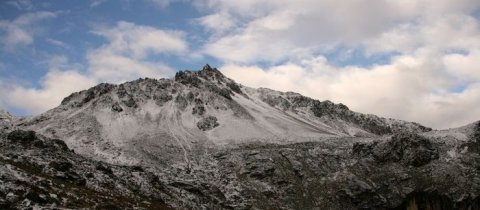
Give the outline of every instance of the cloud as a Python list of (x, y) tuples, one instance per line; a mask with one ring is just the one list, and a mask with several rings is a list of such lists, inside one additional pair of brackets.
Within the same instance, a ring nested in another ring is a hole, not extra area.
[[(478, 20), (469, 15), (480, 7), (480, 2), (471, 0), (453, 1), (444, 0), (404, 1), (400, 2), (384, 0), (335, 1), (331, 0), (323, 1), (308, 0), (292, 1), (278, 1), (274, 0), (250, 1), (205, 0), (203, 4), (197, 7), (214, 12), (205, 16), (200, 20), (226, 20), (235, 26), (229, 26), (230, 30), (222, 36), (214, 36), (204, 48), (205, 53), (224, 61), (241, 63), (270, 62), (276, 62), (295, 59), (298, 53), (309, 54), (322, 54), (339, 47), (350, 48), (368, 48), (370, 52), (381, 53), (394, 50), (407, 48), (411, 51), (415, 48), (424, 44), (437, 44), (441, 43), (446, 47), (464, 46), (471, 42), (477, 42), (478, 39), (462, 40), (468, 35), (477, 34)], [(203, 21), (204, 28), (212, 29), (213, 24)], [(450, 39), (450, 35), (455, 35), (455, 39)], [(221, 26), (216, 30), (223, 30)]]
[(137, 25), (129, 22), (121, 21), (113, 28), (99, 28), (92, 33), (105, 37), (109, 41), (108, 45), (104, 45), (100, 50), (115, 52), (117, 54), (143, 59), (147, 54), (169, 53), (180, 54), (186, 51), (188, 47), (186, 42), (184, 40), (184, 33), (180, 31), (159, 30), (153, 27)]
[(6, 107), (14, 107), (18, 109), (25, 110), (27, 114), (36, 114), (47, 110), (59, 105), (63, 97), (70, 95), (70, 94), (93, 86), (96, 82), (93, 78), (89, 78), (88, 76), (81, 73), (79, 69), (75, 69), (72, 65), (68, 64), (68, 59), (64, 56), (52, 56), (48, 62), (49, 70), (47, 74), (40, 80), (40, 88), (28, 87), (15, 84), (9, 84), (0, 80), (0, 88), (5, 91), (0, 99), (0, 104)]
[[(220, 68), (224, 74), (245, 85), (255, 87), (264, 87), (284, 91), (294, 91), (321, 100), (331, 100), (335, 102), (347, 104), (351, 109), (360, 112), (418, 122), (437, 128), (446, 128), (460, 126), (480, 119), (480, 111), (476, 106), (480, 101), (480, 83), (478, 78), (469, 84), (460, 79), (452, 79), (452, 74), (463, 73), (458, 68), (469, 67), (472, 62), (478, 62), (477, 54), (461, 55), (456, 54), (448, 55), (441, 55), (426, 51), (419, 51), (412, 55), (405, 55), (394, 57), (390, 63), (382, 65), (375, 65), (369, 68), (352, 66), (340, 67), (334, 66), (325, 58), (320, 56), (313, 59), (303, 60), (299, 64), (289, 63), (262, 68), (255, 65), (249, 65), (227, 64)], [(451, 89), (462, 84), (466, 85), (465, 90), (458, 92), (452, 92)], [(438, 60), (444, 60), (447, 62), (438, 62)], [(464, 70), (469, 73), (474, 71)]]
[(454, 76), (467, 82), (476, 82), (480, 81), (480, 48), (474, 51), (473, 51), (468, 54), (460, 54), (456, 53), (447, 55), (443, 58), (443, 62), (449, 72)]
[(154, 5), (162, 9), (167, 8), (171, 3), (181, 1), (183, 0), (147, 0), (145, 1), (149, 2)]
[(63, 42), (59, 40), (48, 38), (47, 37), (46, 41), (51, 44), (58, 47), (65, 48), (70, 48), (70, 46), (64, 42)]
[(107, 1), (108, 0), (91, 0), (90, 7), (93, 8), (99, 6)]
[[(346, 104), (356, 111), (418, 122), (437, 128), (444, 128), (466, 124), (480, 119), (480, 110), (474, 106), (480, 103), (479, 85), (480, 77), (478, 69), (480, 57), (480, 21), (472, 14), (480, 9), (480, 2), (472, 0), (450, 1), (446, 0), (398, 1), (379, 0), (341, 1), (316, 1), (312, 0), (286, 1), (267, 0), (261, 1), (244, 1), (206, 0), (196, 6), (203, 11), (210, 11), (201, 20), (221, 20), (224, 16), (229, 22), (228, 27), (217, 27), (207, 22), (200, 22), (205, 29), (212, 31), (210, 39), (203, 47), (203, 53), (212, 56), (224, 63), (222, 70), (226, 75), (248, 86), (269, 88), (286, 91), (295, 91), (322, 100), (329, 100)], [(337, 56), (343, 56), (341, 65), (334, 64), (337, 57), (331, 57), (332, 53)], [(359, 62), (352, 52), (359, 53), (365, 61)], [(374, 60), (374, 56), (382, 57), (381, 61)], [(362, 62), (368, 65), (355, 65)]]
[(160, 54), (174, 54), (178, 55), (186, 53), (188, 49), (188, 45), (185, 39), (184, 33), (180, 31), (162, 30), (147, 26), (142, 26), (127, 22), (119, 21), (115, 27), (98, 28), (94, 33), (106, 38), (108, 42), (96, 49), (91, 51), (86, 55), (89, 62), (89, 73), (98, 80), (112, 82), (120, 82), (141, 77), (163, 77), (172, 75), (174, 70), (161, 62), (153, 60), (150, 58)]
[(223, 32), (233, 27), (235, 24), (232, 19), (228, 14), (220, 14), (216, 13), (216, 14), (207, 15), (197, 19), (195, 20), (208, 30), (217, 33)]
[(37, 35), (37, 28), (34, 24), (38, 22), (45, 19), (56, 17), (56, 13), (42, 11), (42, 12), (27, 13), (19, 17), (12, 21), (0, 20), (0, 31), (3, 31), (5, 33), (0, 34), (0, 42), (8, 49), (13, 49), (18, 46), (23, 46), (31, 44), (34, 42), (34, 36)]
[(68, 71), (49, 71), (45, 77), (41, 81), (41, 88), (37, 89), (33, 88), (27, 88), (19, 86), (15, 86), (10, 88), (6, 98), (8, 105), (25, 110), (30, 114), (40, 113), (58, 105), (63, 97), (67, 96), (73, 92), (76, 92), (94, 85), (93, 81), (76, 71)]
[(18, 9), (19, 10), (25, 10), (29, 11), (34, 9), (35, 8), (32, 2), (33, 1), (27, 0), (13, 0), (11, 1), (7, 1), (7, 4), (12, 6)]
[(21, 109), (31, 114), (37, 114), (59, 105), (62, 99), (72, 93), (92, 86), (101, 82), (117, 83), (137, 79), (141, 77), (171, 77), (175, 71), (165, 64), (152, 58), (159, 55), (185, 53), (188, 49), (183, 33), (175, 31), (162, 30), (147, 26), (138, 25), (127, 22), (118, 22), (114, 27), (108, 27), (96, 28), (95, 34), (106, 38), (106, 43), (88, 52), (86, 56), (88, 62), (87, 67), (83, 68), (69, 62), (67, 57), (62, 55), (51, 56), (48, 62), (49, 71), (41, 80), (39, 88), (13, 85), (0, 84), (1, 89), (5, 91), (0, 99), (0, 104)]

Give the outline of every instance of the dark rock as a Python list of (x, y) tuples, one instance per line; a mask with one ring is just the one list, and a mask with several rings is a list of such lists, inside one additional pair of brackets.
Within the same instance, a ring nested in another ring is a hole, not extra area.
[(136, 108), (137, 106), (137, 105), (134, 99), (131, 95), (128, 95), (127, 99), (122, 101), (127, 107)]
[(340, 109), (347, 111), (350, 109), (345, 105), (341, 103), (339, 103), (338, 106)]
[(10, 132), (7, 137), (7, 139), (13, 142), (17, 142), (25, 145), (31, 143), (36, 140), (36, 135), (34, 131), (15, 130), (15, 131)]
[(38, 193), (34, 192), (28, 192), (26, 196), (25, 197), (34, 203), (40, 204), (44, 204), (48, 203), (48, 202), (45, 195), (39, 195)]
[(195, 75), (196, 74), (189, 71), (180, 71), (175, 74), (175, 81), (179, 82), (185, 85), (191, 85), (194, 87), (199, 87), (199, 85), (203, 82)]
[(352, 153), (361, 156), (371, 156), (380, 163), (397, 162), (401, 162), (407, 165), (411, 165), (416, 167), (425, 165), (438, 158), (439, 156), (438, 147), (428, 139), (417, 134), (411, 133), (400, 133), (392, 136), (390, 140), (383, 142), (359, 143), (353, 144)]
[(213, 71), (213, 70), (209, 64), (205, 64), (202, 69), (202, 71)]
[(96, 208), (94, 209), (99, 210), (120, 210), (124, 209), (120, 207), (115, 204), (111, 203), (106, 203), (102, 204), (98, 204)]
[(118, 102), (115, 102), (111, 107), (112, 111), (117, 112), (122, 112), (123, 110), (123, 109)]
[(113, 175), (113, 172), (111, 168), (102, 164), (100, 164), (96, 166), (96, 169), (101, 171), (108, 175)]
[(132, 170), (138, 172), (144, 172), (144, 170), (142, 166), (140, 166), (136, 165), (138, 166), (132, 166)]
[(480, 198), (471, 199), (467, 199), (456, 201), (446, 196), (442, 195), (437, 192), (412, 192), (405, 198), (403, 203), (397, 207), (391, 209), (396, 210), (407, 210), (416, 209), (420, 210), (424, 209), (429, 210), (449, 210), (453, 209), (464, 210), (471, 210), (480, 209)]
[(340, 197), (342, 197), (347, 200), (351, 202), (359, 209), (377, 209), (381, 206), (384, 206), (387, 201), (378, 196), (377, 192), (375, 192), (374, 188), (364, 181), (355, 176), (351, 177), (347, 180), (346, 187), (339, 192)]
[(70, 170), (73, 166), (73, 164), (69, 162), (63, 161), (53, 161), (49, 163), (49, 166), (53, 168), (58, 171), (65, 172)]
[(213, 116), (208, 116), (202, 119), (198, 122), (197, 121), (197, 126), (200, 130), (205, 131), (210, 130), (220, 125), (219, 124), (217, 121), (217, 118)]
[(201, 99), (197, 98), (194, 100), (195, 105), (203, 105), (203, 101)]
[(56, 176), (58, 178), (75, 184), (79, 186), (85, 186), (86, 184), (86, 179), (82, 177), (82, 176), (77, 173), (73, 171), (69, 171), (65, 172), (57, 173)]
[(282, 109), (286, 110), (290, 108), (291, 107), (291, 103), (286, 99), (281, 96), (274, 96), (268, 95), (261, 99), (265, 102), (271, 106), (275, 107), (279, 107)]
[(155, 101), (157, 105), (161, 106), (165, 103), (173, 99), (173, 96), (165, 92), (161, 92), (156, 94), (153, 96), (153, 98)]
[(186, 96), (186, 98), (188, 102), (192, 102), (194, 100), (195, 94), (194, 96), (193, 92), (188, 92)]
[(60, 150), (66, 151), (70, 151), (68, 147), (65, 143), (65, 142), (59, 139), (52, 139), (48, 141), (52, 143), (53, 143), (54, 147)]
[(178, 94), (175, 99), (175, 101), (178, 105), (181, 110), (183, 110), (188, 106), (188, 102), (186, 98), (181, 94)]
[(126, 89), (125, 90), (125, 86), (124, 84), (120, 84), (117, 90), (117, 94), (119, 98), (123, 98), (128, 95), (128, 93)]
[(33, 146), (37, 147), (38, 148), (46, 148), (46, 147), (45, 143), (41, 140), (36, 140), (33, 142)]
[(0, 209), (2, 209), (9, 210), (10, 208), (10, 206), (8, 202), (2, 198), (0, 198)]
[(61, 102), (61, 105), (66, 105), (75, 98), (78, 94), (79, 93), (73, 93), (63, 99)]
[(467, 151), (473, 153), (479, 154), (480, 156), (480, 121), (474, 124), (474, 126), (473, 133), (470, 138), (470, 141), (462, 145), (462, 148), (467, 148)]
[(219, 89), (217, 93), (222, 96), (229, 100), (232, 100), (231, 93), (231, 91), (227, 89), (223, 88)]
[(256, 168), (258, 167), (251, 167), (250, 170), (252, 170), (248, 172), (250, 177), (254, 178), (255, 179), (265, 179), (265, 178), (273, 176), (274, 172), (275, 172), (275, 168), (266, 166), (268, 167)]
[(228, 84), (227, 82), (227, 85), (232, 91), (240, 94), (242, 93), (241, 89), (239, 85), (233, 82), (229, 82)]
[(193, 107), (192, 112), (192, 114), (203, 115), (205, 112), (205, 107), (201, 105), (200, 106), (196, 105), (198, 106)]
[(85, 90), (84, 97), (82, 100), (82, 104), (80, 105), (82, 105), (89, 102), (95, 98), (95, 93), (93, 88), (90, 89), (89, 88), (86, 92)]
[(168, 185), (178, 188), (180, 188), (194, 194), (198, 195), (203, 196), (204, 194), (199, 186), (185, 182), (173, 182)]

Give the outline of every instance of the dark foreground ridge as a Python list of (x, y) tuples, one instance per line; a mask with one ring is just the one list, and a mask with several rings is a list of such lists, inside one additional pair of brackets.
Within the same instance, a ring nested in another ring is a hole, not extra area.
[[(216, 150), (211, 156), (212, 160), (218, 162), (216, 174), (211, 174), (210, 181), (190, 179), (179, 181), (173, 181), (156, 174), (155, 169), (138, 166), (119, 166), (87, 159), (68, 149), (63, 141), (46, 138), (31, 131), (16, 130), (9, 133), (0, 143), (0, 209), (22, 209), (34, 206), (41, 206), (50, 208), (127, 209), (195, 209), (203, 207), (225, 209), (316, 209), (439, 209), (462, 209), (469, 210), (480, 209), (478, 169), (479, 153), (467, 152), (458, 161), (446, 161), (441, 159), (445, 146), (415, 134), (397, 134), (385, 141), (377, 141), (370, 143), (355, 143), (350, 147), (318, 143), (303, 143), (287, 145), (251, 144), (234, 149)], [(238, 195), (231, 197), (226, 197), (220, 186), (242, 189)]]
[(0, 110), (0, 209), (254, 209), (346, 209), (445, 210), (449, 209), (472, 210), (480, 209), (480, 122), (454, 129), (436, 131), (419, 124), (354, 112), (344, 105), (308, 98), (297, 93), (248, 88), (226, 77), (217, 69), (207, 65), (200, 71), (179, 71), (173, 79), (141, 79), (117, 85), (102, 84), (66, 97), (60, 106), (38, 116), (26, 118), (16, 117)]

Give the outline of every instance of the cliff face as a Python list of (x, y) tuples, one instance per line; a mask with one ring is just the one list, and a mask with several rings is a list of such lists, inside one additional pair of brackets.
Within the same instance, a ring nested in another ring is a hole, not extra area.
[(346, 105), (312, 99), (295, 93), (245, 87), (224, 76), (216, 69), (206, 66), (202, 70), (178, 72), (173, 80), (142, 79), (118, 85), (104, 84), (71, 95), (65, 99), (60, 106), (36, 117), (19, 119), (9, 116), (9, 126), (0, 129), (0, 208), (27, 208), (31, 206), (112, 209), (361, 209), (479, 209), (480, 179), (480, 122), (459, 128), (440, 131), (435, 131), (418, 124), (353, 112)]

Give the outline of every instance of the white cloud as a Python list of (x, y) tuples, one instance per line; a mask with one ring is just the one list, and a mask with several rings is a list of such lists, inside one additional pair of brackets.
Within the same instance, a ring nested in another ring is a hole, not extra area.
[(121, 21), (114, 27), (99, 28), (94, 33), (107, 38), (108, 43), (88, 53), (87, 58), (89, 62), (89, 73), (98, 80), (112, 82), (119, 82), (140, 77), (161, 77), (173, 75), (174, 70), (161, 62), (155, 61), (151, 61), (150, 56), (167, 53), (172, 54), (184, 54), (188, 49), (188, 45), (182, 32), (176, 31), (161, 30), (147, 26), (143, 26)]
[(25, 10), (29, 11), (34, 9), (34, 5), (33, 5), (32, 1), (28, 0), (11, 0), (13, 1), (9, 1), (6, 3), (12, 6), (13, 6), (19, 10)]
[(28, 45), (34, 42), (34, 36), (37, 35), (37, 28), (35, 25), (37, 22), (45, 19), (52, 18), (56, 16), (56, 14), (51, 12), (36, 12), (34, 13), (27, 13), (19, 17), (12, 21), (0, 20), (0, 31), (4, 31), (3, 36), (0, 36), (0, 42), (8, 49), (12, 49), (17, 46)]
[[(449, 91), (456, 86), (463, 83), (459, 80), (451, 78), (452, 71), (457, 69), (450, 69), (450, 62), (457, 62), (457, 56), (452, 60), (451, 55), (446, 56), (433, 54), (425, 51), (420, 51), (412, 55), (399, 56), (393, 59), (391, 63), (383, 65), (378, 65), (368, 68), (350, 66), (346, 67), (339, 67), (333, 66), (323, 57), (303, 61), (298, 64), (291, 63), (274, 66), (264, 69), (254, 65), (247, 65), (227, 64), (221, 68), (222, 72), (237, 81), (248, 86), (257, 87), (266, 87), (283, 91), (295, 91), (320, 100), (331, 100), (335, 102), (347, 104), (353, 110), (365, 113), (371, 113), (382, 116), (419, 122), (435, 128), (445, 128), (463, 125), (480, 119), (480, 110), (474, 106), (480, 103), (480, 94), (474, 92), (480, 90), (479, 79), (474, 83), (469, 84), (463, 92), (455, 93)], [(477, 62), (475, 55), (461, 57), (459, 62), (466, 65), (453, 65), (454, 67), (461, 66), (469, 66), (470, 62)], [(437, 60), (447, 60), (446, 64), (438, 63)], [(438, 69), (447, 69), (442, 72)]]
[(107, 1), (108, 0), (91, 0), (90, 6), (91, 8), (99, 6)]
[(6, 106), (19, 108), (33, 114), (39, 113), (57, 106), (63, 98), (74, 92), (90, 87), (101, 82), (106, 82), (117, 83), (137, 79), (140, 77), (171, 77), (175, 71), (160, 61), (154, 61), (149, 57), (162, 54), (172, 54), (185, 53), (188, 49), (184, 36), (181, 32), (162, 30), (151, 27), (125, 22), (120, 22), (113, 27), (97, 28), (95, 33), (106, 38), (107, 42), (103, 45), (90, 51), (86, 55), (88, 62), (86, 69), (77, 69), (78, 65), (72, 64), (68, 61), (67, 57), (60, 55), (52, 56), (48, 62), (49, 71), (41, 80), (39, 88), (32, 88), (19, 85), (12, 85), (0, 84), (1, 88), (4, 92), (0, 98), (0, 104)]
[[(224, 73), (243, 84), (255, 87), (261, 86), (286, 91), (295, 91), (322, 100), (328, 99), (346, 104), (356, 111), (419, 122), (437, 128), (443, 128), (462, 125), (480, 119), (480, 110), (474, 106), (480, 103), (479, 85), (480, 81), (479, 67), (480, 53), (480, 21), (472, 13), (480, 9), (480, 2), (473, 0), (450, 1), (421, 0), (393, 1), (385, 0), (335, 1), (331, 0), (323, 1), (306, 0), (294, 1), (281, 1), (275, 0), (249, 1), (205, 0), (205, 5), (198, 5), (202, 10), (211, 11), (217, 19), (228, 17), (232, 24), (226, 30), (221, 27), (217, 29), (207, 24), (203, 24), (208, 30), (216, 30), (204, 48), (204, 53), (217, 58), (225, 63), (222, 69)], [(382, 64), (376, 64), (373, 58), (368, 67), (351, 65), (337, 66), (322, 55), (332, 52), (348, 55), (353, 50), (357, 50), (368, 59), (373, 55), (389, 55), (393, 52), (395, 56), (382, 60)], [(264, 69), (257, 66), (259, 62), (263, 63)]]
[(235, 25), (235, 24), (232, 19), (228, 14), (220, 14), (216, 13), (216, 14), (207, 15), (197, 19), (198, 22), (207, 29), (212, 31), (216, 33), (224, 32), (225, 30), (229, 29)]
[(171, 53), (179, 54), (185, 52), (188, 48), (187, 44), (184, 40), (184, 36), (183, 32), (175, 31), (159, 30), (153, 27), (137, 25), (129, 22), (119, 21), (115, 28), (100, 28), (93, 32), (108, 39), (109, 43), (98, 50), (110, 51), (115, 53), (142, 59), (148, 54)]
[[(363, 0), (355, 1), (336, 1), (332, 0), (322, 1), (309, 0), (291, 1), (266, 0), (260, 1), (204, 0), (204, 5), (198, 7), (210, 9), (214, 14), (209, 14), (203, 18), (215, 17), (216, 20), (226, 19), (235, 24), (225, 36), (214, 36), (205, 47), (205, 53), (225, 61), (245, 63), (254, 63), (260, 61), (276, 62), (290, 59), (299, 52), (318, 53), (323, 53), (333, 48), (340, 47), (354, 48), (359, 47), (365, 47), (373, 52), (382, 52), (408, 48), (412, 52), (414, 48), (427, 44), (440, 44), (444, 47), (455, 47), (468, 45), (473, 42), (477, 43), (479, 39), (471, 36), (478, 33), (478, 20), (468, 15), (480, 7), (480, 3), (474, 0), (450, 1), (446, 0), (436, 1), (432, 0), (414, 1)], [(202, 24), (211, 30), (211, 24)]]
[(480, 47), (478, 50), (470, 52), (470, 53), (465, 55), (463, 54), (451, 54), (447, 55), (442, 59), (447, 69), (452, 75), (464, 80), (468, 82), (475, 81), (480, 81)]
[(480, 48), (480, 39), (476, 38), (480, 35), (480, 25), (478, 19), (467, 15), (446, 15), (433, 20), (423, 20), (423, 22), (417, 23), (412, 23), (400, 25), (376, 37), (373, 37), (365, 42), (365, 44), (369, 53), (383, 52), (393, 51), (405, 53), (410, 53), (421, 47), (426, 47), (438, 50), (444, 50), (453, 49), (457, 50), (462, 49), (464, 50)]
[(52, 69), (40, 80), (40, 88), (31, 88), (15, 85), (0, 84), (4, 91), (3, 96), (0, 100), (0, 104), (7, 104), (4, 106), (14, 107), (18, 109), (26, 110), (28, 114), (36, 114), (47, 110), (59, 105), (62, 99), (70, 94), (90, 87), (94, 85), (95, 81), (80, 73), (76, 70), (64, 70)]
[(70, 48), (70, 46), (64, 42), (62, 42), (62, 41), (50, 38), (47, 38), (46, 41), (51, 44), (58, 47), (65, 48)]

